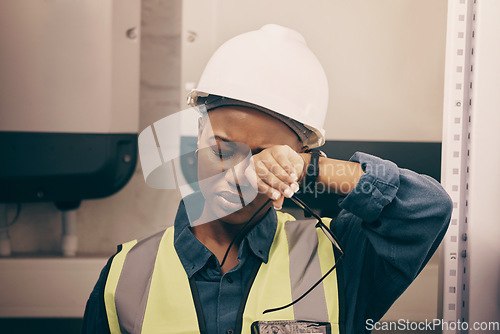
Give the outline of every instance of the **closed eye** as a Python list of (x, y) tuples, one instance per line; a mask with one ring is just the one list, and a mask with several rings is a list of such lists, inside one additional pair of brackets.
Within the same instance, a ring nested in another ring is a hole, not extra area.
[(215, 145), (211, 146), (211, 151), (213, 154), (214, 155), (223, 160), (229, 159), (230, 158), (234, 156), (235, 152), (236, 151), (232, 150), (221, 149), (219, 145)]

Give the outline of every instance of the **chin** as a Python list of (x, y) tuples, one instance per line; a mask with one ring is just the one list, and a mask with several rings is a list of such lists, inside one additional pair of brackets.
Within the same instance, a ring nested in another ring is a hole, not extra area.
[[(266, 200), (265, 196), (259, 194), (253, 201), (247, 205), (243, 207), (241, 203), (237, 206), (223, 201), (225, 200), (215, 196), (212, 197), (213, 200), (209, 202), (207, 201), (205, 205), (210, 205), (209, 209), (213, 215), (215, 219), (214, 219), (226, 224), (237, 225), (246, 223), (265, 202)], [(265, 213), (265, 209), (262, 209), (261, 213)]]
[(238, 211), (232, 213), (219, 219), (222, 223), (233, 225), (238, 225), (245, 224), (252, 216), (258, 208), (253, 208), (251, 212), (248, 211), (251, 211), (246, 209), (250, 207), (251, 206), (246, 206), (246, 207)]

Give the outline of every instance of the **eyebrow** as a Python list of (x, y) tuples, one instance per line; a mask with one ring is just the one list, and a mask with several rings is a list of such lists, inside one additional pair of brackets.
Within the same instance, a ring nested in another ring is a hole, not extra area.
[[(216, 140), (220, 140), (229, 143), (237, 143), (235, 142), (230, 140), (224, 137), (218, 135), (214, 135), (209, 138), (209, 140), (215, 139)], [(257, 154), (267, 148), (262, 148), (260, 147), (253, 150), (252, 149), (252, 154)]]

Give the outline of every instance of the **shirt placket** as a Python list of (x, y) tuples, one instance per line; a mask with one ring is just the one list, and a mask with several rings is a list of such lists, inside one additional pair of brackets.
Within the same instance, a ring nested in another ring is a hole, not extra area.
[(241, 269), (227, 272), (223, 275), (220, 284), (218, 300), (218, 326), (217, 332), (223, 334), (233, 334), (235, 329), (234, 330), (235, 319), (238, 311), (239, 303), (235, 301), (241, 300), (242, 295), (242, 286)]

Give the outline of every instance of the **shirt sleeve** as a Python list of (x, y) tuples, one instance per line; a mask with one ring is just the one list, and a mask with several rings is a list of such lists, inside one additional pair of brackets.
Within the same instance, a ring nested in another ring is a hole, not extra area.
[(104, 291), (107, 278), (113, 257), (111, 257), (105, 266), (101, 271), (99, 278), (92, 291), (86, 305), (82, 326), (81, 331), (82, 334), (109, 334), (110, 332), (104, 301)]
[(361, 152), (356, 152), (349, 160), (360, 163), (364, 173), (355, 188), (344, 198), (339, 199), (339, 205), (342, 210), (336, 218), (334, 229), (339, 236), (345, 251), (344, 265), (346, 302), (354, 305), (351, 316), (364, 323), (365, 319), (379, 320), (392, 304), (410, 284), (425, 266), (443, 238), (451, 218), (452, 204), (450, 197), (438, 182), (429, 176), (420, 174), (407, 169), (400, 168), (392, 162)]

